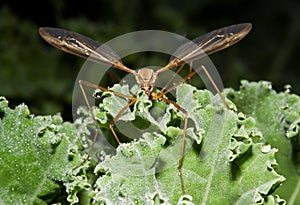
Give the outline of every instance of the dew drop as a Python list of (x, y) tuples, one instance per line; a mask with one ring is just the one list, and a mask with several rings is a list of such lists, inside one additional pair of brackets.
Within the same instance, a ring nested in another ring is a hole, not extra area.
[(262, 146), (261, 151), (261, 152), (265, 153), (269, 153), (271, 149), (271, 145), (264, 145), (266, 146)]

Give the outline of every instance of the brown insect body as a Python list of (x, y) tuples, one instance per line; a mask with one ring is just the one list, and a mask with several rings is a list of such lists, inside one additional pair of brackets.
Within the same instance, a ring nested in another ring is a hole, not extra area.
[(139, 69), (137, 73), (133, 73), (137, 82), (140, 86), (142, 90), (144, 90), (147, 95), (151, 95), (149, 94), (153, 91), (153, 87), (156, 81), (157, 77), (157, 73), (152, 70), (153, 69), (145, 68), (141, 68), (143, 69)]

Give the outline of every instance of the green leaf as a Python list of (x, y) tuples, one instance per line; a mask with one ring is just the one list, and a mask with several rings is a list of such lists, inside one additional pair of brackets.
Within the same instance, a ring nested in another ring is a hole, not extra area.
[(267, 143), (278, 149), (276, 156), (277, 164), (276, 171), (284, 176), (287, 180), (274, 192), (286, 200), (288, 204), (300, 204), (300, 171), (299, 167), (300, 163), (299, 151), (300, 146), (299, 141), (300, 105), (300, 97), (290, 93), (289, 88), (284, 92), (280, 92), (278, 93), (272, 89), (270, 83), (264, 81), (256, 83), (257, 82), (251, 82), (243, 81), (239, 91), (228, 90), (227, 96), (236, 104), (238, 110), (255, 119), (257, 127), (262, 133)]
[(0, 171), (0, 199), (3, 204), (46, 204), (59, 196), (62, 202), (66, 201), (66, 193), (60, 196), (60, 192), (64, 192), (64, 187), (60, 184), (68, 181), (72, 178), (68, 174), (76, 164), (80, 163), (80, 155), (76, 154), (77, 145), (76, 144), (76, 129), (74, 125), (68, 122), (64, 123), (59, 115), (49, 116), (36, 116), (30, 115), (28, 108), (24, 105), (19, 105), (13, 110), (8, 107), (8, 103), (4, 98), (0, 98), (0, 162), (1, 166)]
[[(80, 116), (73, 124), (63, 121), (59, 115), (49, 116), (32, 116), (26, 106), (21, 105), (12, 110), (4, 98), (0, 99), (0, 139), (1, 143), (0, 154), (0, 202), (6, 204), (119, 204), (286, 204), (279, 187), (285, 178), (277, 173), (283, 170), (275, 157), (283, 155), (280, 147), (267, 143), (269, 135), (264, 131), (255, 115), (243, 114), (237, 102), (238, 113), (232, 110), (227, 110), (219, 97), (206, 90), (200, 90), (188, 85), (180, 85), (176, 91), (175, 102), (187, 113), (188, 121), (182, 170), (186, 194), (182, 194), (178, 166), (182, 143), (183, 127), (186, 114), (180, 111), (172, 104), (168, 104), (163, 101), (150, 101), (143, 91), (137, 91), (137, 100), (131, 108), (125, 111), (115, 123), (114, 129), (123, 144), (117, 145), (108, 124), (129, 101), (109, 93), (103, 93), (101, 104), (93, 110), (100, 126), (98, 139), (90, 159), (85, 161), (87, 155), (84, 148), (89, 149), (90, 141), (89, 136), (94, 137), (93, 122), (87, 109), (82, 107), (77, 111)], [(279, 123), (291, 141), (297, 137), (297, 123), (298, 115), (295, 111), (299, 102), (298, 97), (285, 92), (285, 106), (282, 106), (280, 117)], [(231, 97), (236, 96), (244, 106), (250, 106), (241, 100), (246, 89), (237, 92), (229, 91)], [(129, 87), (116, 85), (113, 89), (128, 95)], [(289, 200), (294, 196), (294, 203), (297, 203), (294, 191)], [(93, 159), (101, 160), (97, 166)], [(296, 141), (291, 143), (296, 151)], [(271, 124), (267, 129), (272, 130)]]
[[(134, 128), (140, 132), (129, 132), (139, 135), (143, 133), (142, 138), (117, 146), (116, 155), (104, 157), (97, 167), (96, 173), (101, 174), (96, 183), (97, 188), (95, 199), (96, 203), (119, 204), (153, 204), (158, 203), (167, 204), (263, 204), (273, 200), (275, 205), (281, 199), (276, 196), (271, 196), (272, 192), (280, 185), (284, 178), (275, 172), (276, 161), (274, 157), (276, 150), (269, 145), (264, 144), (262, 135), (255, 126), (254, 118), (247, 118), (240, 114), (227, 110), (218, 96), (214, 96), (208, 91), (199, 91), (188, 85), (180, 85), (177, 90), (177, 103), (188, 112), (189, 122), (182, 170), (187, 195), (182, 195), (179, 174), (177, 167), (180, 154), (181, 142), (183, 131), (183, 122), (185, 115), (179, 111), (172, 105), (165, 104), (160, 115), (154, 118), (151, 114), (152, 107), (157, 103), (149, 101), (142, 92), (138, 94), (138, 99), (132, 110), (128, 110), (126, 116), (139, 116), (155, 125), (156, 129), (150, 133), (146, 130)], [(120, 109), (128, 103), (124, 99), (124, 104), (115, 106), (111, 103), (104, 112), (113, 118)], [(113, 95), (109, 95), (103, 102), (111, 102), (122, 101)], [(132, 125), (132, 118), (124, 117), (118, 120)], [(117, 134), (122, 135), (122, 126), (116, 126)], [(135, 126), (130, 125), (125, 128), (130, 129)]]

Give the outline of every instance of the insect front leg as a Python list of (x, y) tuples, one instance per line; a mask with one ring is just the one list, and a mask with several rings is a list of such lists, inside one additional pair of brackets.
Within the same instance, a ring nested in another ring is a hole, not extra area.
[(97, 137), (99, 133), (99, 127), (96, 118), (94, 114), (91, 106), (88, 100), (88, 98), (85, 90), (84, 87), (85, 86), (96, 89), (100, 89), (102, 91), (107, 92), (111, 92), (115, 94), (117, 96), (129, 99), (132, 99), (131, 103), (130, 103), (121, 110), (113, 120), (110, 124), (110, 128), (118, 144), (120, 144), (120, 141), (117, 136), (113, 128), (114, 123), (118, 120), (122, 113), (136, 101), (136, 99), (131, 96), (125, 95), (121, 93), (116, 92), (103, 87), (87, 81), (81, 80), (79, 80), (79, 84), (85, 103), (88, 108), (89, 112), (91, 116), (96, 130), (94, 135), (92, 139), (93, 139), (92, 145), (91, 146), (89, 150), (87, 158), (81, 163), (81, 165), (87, 161), (91, 155), (91, 153), (94, 147)]
[(136, 102), (137, 98), (132, 98), (130, 103), (129, 103), (120, 110), (118, 114), (114, 117), (109, 126), (118, 144), (122, 144), (121, 143), (118, 137), (117, 136), (117, 135), (113, 128), (114, 125), (125, 111), (132, 105)]

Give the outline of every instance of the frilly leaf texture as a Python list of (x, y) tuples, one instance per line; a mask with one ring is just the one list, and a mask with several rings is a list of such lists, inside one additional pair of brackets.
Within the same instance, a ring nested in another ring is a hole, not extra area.
[[(178, 161), (182, 144), (183, 126), (186, 115), (174, 106), (163, 101), (150, 101), (143, 91), (137, 91), (137, 101), (131, 108), (126, 110), (115, 123), (114, 129), (122, 143), (118, 146), (109, 128), (109, 123), (129, 101), (110, 93), (103, 93), (99, 107), (92, 108), (99, 125), (99, 135), (90, 158), (85, 161), (91, 140), (95, 132), (92, 119), (87, 109), (81, 107), (77, 112), (82, 116), (73, 123), (64, 122), (59, 115), (49, 116), (32, 116), (25, 104), (12, 109), (8, 107), (8, 102), (2, 97), (0, 101), (0, 163), (0, 202), (5, 204), (209, 204), (272, 204), (299, 203), (299, 181), (297, 157), (299, 132), (299, 97), (288, 92), (276, 93), (267, 82), (251, 83), (243, 81), (240, 91), (226, 90), (228, 101), (233, 110), (226, 109), (220, 97), (206, 90), (200, 90), (185, 84), (178, 86), (174, 100), (187, 114), (188, 120), (182, 169), (186, 194), (182, 195), (178, 167)], [(129, 96), (131, 92), (127, 86), (116, 85), (111, 89)]]
[(276, 158), (277, 165), (275, 170), (286, 178), (286, 181), (274, 192), (282, 198), (284, 198), (289, 205), (300, 204), (300, 189), (299, 164), (300, 160), (299, 155), (300, 146), (299, 141), (300, 103), (300, 97), (290, 93), (290, 86), (288, 86), (286, 90), (278, 93), (272, 89), (271, 83), (266, 81), (254, 82), (242, 81), (239, 91), (227, 90), (227, 97), (233, 101), (237, 107), (238, 111), (243, 112), (245, 115), (254, 119), (256, 123), (256, 127), (260, 130), (266, 143), (277, 149)]

